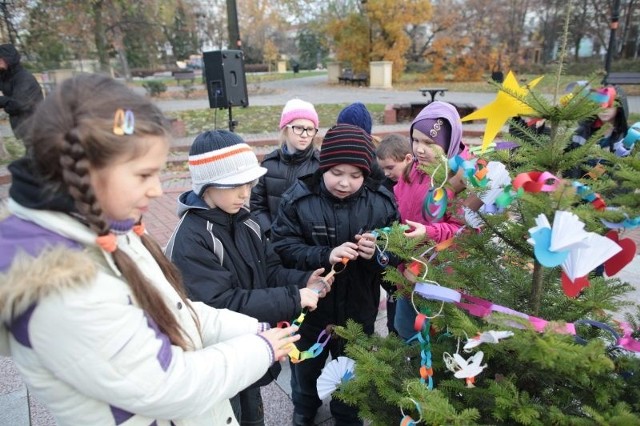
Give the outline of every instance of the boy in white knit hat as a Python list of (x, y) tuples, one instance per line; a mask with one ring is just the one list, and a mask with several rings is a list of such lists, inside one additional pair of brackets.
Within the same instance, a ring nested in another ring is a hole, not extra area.
[[(248, 315), (275, 326), (278, 321), (290, 321), (298, 316), (304, 308), (315, 309), (319, 298), (325, 296), (330, 287), (320, 283), (323, 267), (312, 272), (284, 268), (270, 246), (261, 228), (246, 206), (252, 187), (266, 171), (259, 163), (253, 150), (237, 134), (223, 130), (206, 131), (195, 138), (189, 153), (189, 166), (193, 189), (180, 195), (178, 211), (180, 220), (166, 248), (166, 254), (181, 271), (190, 298), (217, 308), (225, 308)], [(241, 425), (264, 425), (260, 387), (276, 378), (281, 369), (277, 362), (266, 376), (230, 400)]]
[(282, 194), (300, 177), (313, 173), (318, 168), (319, 162), (318, 151), (314, 145), (314, 136), (318, 133), (319, 122), (318, 115), (314, 107), (311, 103), (298, 99), (291, 99), (285, 105), (282, 112), (279, 126), (280, 130), (280, 147), (264, 157), (262, 166), (268, 170), (265, 175), (260, 178), (251, 195), (251, 210), (257, 217), (261, 226), (269, 236), (271, 224), (278, 210)]

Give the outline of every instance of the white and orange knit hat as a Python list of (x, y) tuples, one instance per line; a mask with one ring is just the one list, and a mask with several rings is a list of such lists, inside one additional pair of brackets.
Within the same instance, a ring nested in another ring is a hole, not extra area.
[(260, 166), (257, 158), (251, 147), (239, 136), (232, 132), (224, 130), (205, 131), (197, 136), (190, 149), (188, 159), (188, 164), (192, 182), (192, 190), (201, 197), (205, 189), (212, 186), (219, 188), (229, 188), (253, 182), (265, 174), (267, 169)]
[(281, 129), (296, 119), (307, 119), (313, 122), (315, 128), (319, 128), (319, 120), (318, 115), (314, 107), (311, 103), (296, 98), (288, 101), (285, 105), (282, 112), (279, 127)]

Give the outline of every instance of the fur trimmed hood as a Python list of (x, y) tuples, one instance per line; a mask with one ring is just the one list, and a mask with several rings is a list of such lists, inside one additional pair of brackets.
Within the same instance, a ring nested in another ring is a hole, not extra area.
[(59, 291), (83, 285), (93, 280), (97, 274), (97, 269), (95, 263), (87, 253), (62, 246), (57, 246), (52, 248), (48, 248), (35, 257), (28, 254), (24, 251), (19, 251), (15, 257), (9, 269), (0, 275), (0, 319), (5, 323), (9, 323), (12, 319), (26, 311), (30, 306), (49, 295)]
[(86, 285), (95, 279), (99, 265), (96, 261), (99, 250), (95, 245), (95, 234), (66, 214), (29, 209), (22, 206), (10, 199), (7, 207), (0, 209), (0, 251), (4, 254), (0, 260), (0, 319), (6, 324), (36, 303), (53, 293), (77, 286)]

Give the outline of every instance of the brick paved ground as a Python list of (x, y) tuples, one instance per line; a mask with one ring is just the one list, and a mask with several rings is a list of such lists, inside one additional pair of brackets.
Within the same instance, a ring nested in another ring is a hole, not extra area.
[(168, 241), (175, 227), (178, 220), (177, 213), (177, 197), (183, 192), (190, 189), (190, 180), (187, 172), (180, 172), (178, 173), (170, 173), (163, 176), (163, 184), (164, 194), (151, 202), (148, 214), (144, 217), (144, 222), (148, 231), (163, 248)]

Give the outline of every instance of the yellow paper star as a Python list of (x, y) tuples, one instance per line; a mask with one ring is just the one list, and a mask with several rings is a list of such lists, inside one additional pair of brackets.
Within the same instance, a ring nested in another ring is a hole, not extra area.
[[(533, 113), (533, 109), (511, 95), (511, 94), (501, 90), (497, 94), (496, 98), (493, 102), (466, 116), (461, 119), (463, 122), (472, 120), (483, 119), (487, 119), (487, 122), (483, 138), (481, 152), (484, 152), (508, 119), (518, 115), (529, 115)], [(543, 77), (538, 77), (523, 87), (520, 87), (513, 73), (510, 71), (503, 82), (502, 86), (511, 92), (523, 97), (527, 95), (530, 88), (534, 88)]]

